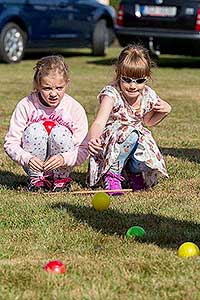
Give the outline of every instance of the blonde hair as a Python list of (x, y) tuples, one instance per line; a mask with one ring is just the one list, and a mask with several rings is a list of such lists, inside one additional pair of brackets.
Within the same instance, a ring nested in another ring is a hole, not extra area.
[(142, 78), (146, 77), (150, 78), (151, 76), (151, 68), (153, 64), (151, 60), (147, 49), (140, 45), (132, 44), (134, 45), (129, 45), (122, 50), (115, 65), (115, 70), (116, 74), (114, 80), (114, 81), (119, 82), (120, 77), (121, 75), (133, 78)]
[(63, 76), (63, 78), (65, 81), (67, 83), (69, 79), (69, 70), (67, 65), (65, 62), (63, 57), (59, 55), (50, 55), (52, 56), (47, 56), (42, 58), (38, 61), (33, 69), (35, 72), (33, 79), (33, 89), (36, 91), (40, 85), (41, 81), (41, 77), (42, 78), (49, 75), (52, 72), (57, 72)]

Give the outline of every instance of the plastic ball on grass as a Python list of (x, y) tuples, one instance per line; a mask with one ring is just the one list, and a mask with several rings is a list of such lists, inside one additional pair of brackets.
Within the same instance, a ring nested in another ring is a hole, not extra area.
[(43, 122), (43, 126), (44, 126), (48, 134), (49, 135), (53, 127), (56, 125), (54, 121), (48, 120)]
[(126, 233), (126, 238), (130, 238), (135, 237), (140, 238), (144, 236), (145, 232), (145, 231), (142, 227), (138, 226), (132, 226), (134, 227), (130, 227)]
[(109, 195), (103, 192), (99, 192), (95, 194), (92, 199), (92, 204), (94, 208), (98, 211), (103, 211), (105, 210), (109, 207), (110, 203), (110, 199)]
[(64, 264), (60, 261), (58, 260), (54, 260), (49, 262), (44, 266), (44, 270), (49, 273), (53, 273), (62, 274), (66, 272), (66, 268)]
[(178, 256), (181, 257), (191, 257), (200, 255), (200, 251), (197, 245), (191, 242), (186, 242), (184, 243), (179, 247), (178, 252)]

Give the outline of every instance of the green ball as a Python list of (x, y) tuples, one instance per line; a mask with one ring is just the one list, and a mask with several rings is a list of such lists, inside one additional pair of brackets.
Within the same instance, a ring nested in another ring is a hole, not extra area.
[(184, 243), (179, 247), (178, 252), (178, 256), (181, 257), (189, 257), (196, 256), (200, 255), (200, 251), (197, 245), (191, 242), (186, 242)]
[(141, 237), (145, 234), (145, 230), (141, 227), (139, 226), (134, 226), (130, 228), (129, 228), (127, 232), (126, 231), (126, 236), (127, 238), (134, 237)]
[(99, 192), (95, 194), (92, 199), (92, 204), (94, 208), (98, 211), (103, 211), (105, 210), (109, 207), (110, 203), (110, 199), (109, 195), (103, 192)]

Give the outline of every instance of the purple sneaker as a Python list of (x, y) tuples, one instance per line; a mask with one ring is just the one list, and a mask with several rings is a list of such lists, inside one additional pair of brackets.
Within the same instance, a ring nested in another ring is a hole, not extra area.
[[(113, 196), (122, 195), (125, 193), (123, 193), (121, 183), (124, 179), (120, 174), (116, 174), (111, 172), (107, 172), (103, 177), (104, 189), (106, 190), (110, 190), (114, 192), (108, 192), (109, 195), (115, 195)], [(114, 191), (115, 189), (116, 191), (116, 192)]]
[(144, 190), (146, 189), (146, 187), (142, 173), (127, 173), (127, 175), (130, 187), (131, 188), (135, 191)]

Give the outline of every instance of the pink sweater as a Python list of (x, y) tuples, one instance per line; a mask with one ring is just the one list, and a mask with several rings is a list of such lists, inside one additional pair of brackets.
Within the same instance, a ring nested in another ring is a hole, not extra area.
[(85, 111), (81, 104), (67, 94), (65, 94), (59, 105), (55, 108), (44, 106), (39, 100), (37, 93), (32, 93), (27, 97), (23, 98), (17, 105), (12, 115), (8, 132), (5, 138), (4, 148), (9, 157), (23, 166), (27, 164), (33, 155), (26, 151), (21, 147), (22, 143), (23, 132), (28, 125), (34, 122), (43, 122), (48, 119), (55, 121), (58, 124), (65, 126), (70, 129), (73, 134), (73, 140), (75, 147), (73, 151), (62, 153), (66, 166), (72, 166), (79, 165), (85, 161), (88, 155), (86, 135), (88, 131), (88, 123)]

